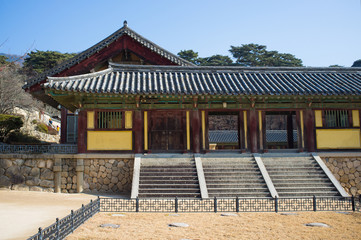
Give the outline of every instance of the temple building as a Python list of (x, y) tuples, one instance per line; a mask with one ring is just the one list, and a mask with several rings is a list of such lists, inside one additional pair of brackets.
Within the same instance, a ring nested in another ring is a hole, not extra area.
[(351, 150), (360, 149), (361, 68), (261, 67), (223, 67), (215, 66), (203, 67), (197, 66), (167, 51), (130, 29), (125, 22), (123, 27), (105, 39), (71, 59), (27, 82), (24, 89), (43, 102), (55, 107), (61, 106), (62, 119), (61, 126), (61, 143), (78, 143), (78, 153), (205, 153), (215, 151), (252, 152), (266, 152), (272, 149), (292, 149), (298, 152), (310, 152), (328, 150)]

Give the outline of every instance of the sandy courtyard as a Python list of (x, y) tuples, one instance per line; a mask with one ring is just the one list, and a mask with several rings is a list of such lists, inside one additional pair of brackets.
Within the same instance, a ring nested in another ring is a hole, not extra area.
[[(361, 239), (361, 213), (351, 213), (347, 215), (334, 212), (298, 212), (296, 216), (290, 215), (282, 215), (278, 213), (240, 213), (236, 216), (221, 216), (221, 213), (180, 213), (177, 217), (173, 214), (159, 213), (122, 213), (126, 216), (111, 216), (115, 213), (99, 213), (75, 231), (72, 235), (68, 236), (67, 240), (90, 239), (189, 239), (287, 239)], [(329, 224), (330, 228), (314, 227), (308, 227), (303, 224), (317, 222)], [(181, 222), (189, 224), (189, 228), (181, 228), (169, 227), (168, 224)], [(101, 228), (100, 225), (107, 223), (117, 224), (121, 226), (117, 229), (111, 228)]]
[(40, 192), (28, 192), (4, 190), (0, 190), (0, 240), (19, 239), (23, 240), (36, 233), (39, 227), (46, 227), (55, 222), (56, 217), (62, 218), (69, 214), (72, 209), (76, 210), (81, 207), (81, 204), (88, 204), (91, 199), (96, 199), (97, 196), (85, 194), (63, 194)]

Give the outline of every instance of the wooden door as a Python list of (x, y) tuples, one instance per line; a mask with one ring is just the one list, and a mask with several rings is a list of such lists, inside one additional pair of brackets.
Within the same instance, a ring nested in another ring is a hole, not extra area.
[(151, 150), (162, 150), (166, 151), (179, 150), (185, 150), (185, 114), (182, 112), (171, 112), (159, 111), (155, 111), (151, 113), (150, 132), (150, 146)]

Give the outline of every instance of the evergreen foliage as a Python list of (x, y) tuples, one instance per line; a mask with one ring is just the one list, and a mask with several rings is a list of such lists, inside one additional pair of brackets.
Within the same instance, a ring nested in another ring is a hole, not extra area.
[(297, 58), (293, 55), (288, 53), (280, 53), (277, 51), (268, 51), (266, 46), (250, 43), (252, 44), (244, 44), (240, 46), (231, 46), (230, 52), (236, 61), (234, 62), (229, 56), (219, 55), (219, 54), (208, 57), (202, 58), (198, 57), (198, 52), (194, 52), (193, 50), (183, 50), (178, 53), (178, 56), (193, 63), (197, 65), (204, 66), (228, 66), (237, 65), (251, 67), (262, 66), (279, 67), (283, 66), (288, 67), (303, 67), (302, 60)]
[(351, 67), (361, 67), (361, 59), (357, 60), (356, 60)]
[(32, 51), (27, 55), (29, 56), (25, 59), (24, 66), (24, 67), (38, 74), (50, 69), (75, 56), (77, 54), (75, 53), (62, 53), (55, 51), (43, 51), (35, 50), (37, 51)]
[(19, 130), (23, 125), (23, 121), (21, 117), (20, 116), (16, 116), (10, 115), (0, 114), (0, 142), (3, 142), (7, 137), (10, 132), (15, 130)]

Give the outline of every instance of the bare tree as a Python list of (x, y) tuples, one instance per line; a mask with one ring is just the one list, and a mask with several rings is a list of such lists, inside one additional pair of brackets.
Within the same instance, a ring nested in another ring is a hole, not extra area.
[(14, 64), (12, 66), (8, 66), (1, 69), (0, 74), (0, 114), (7, 114), (12, 113), (13, 109), (17, 107), (29, 109), (37, 105), (36, 101), (32, 98), (30, 94), (26, 93), (22, 88), (26, 76), (20, 73), (19, 74), (20, 67)]

